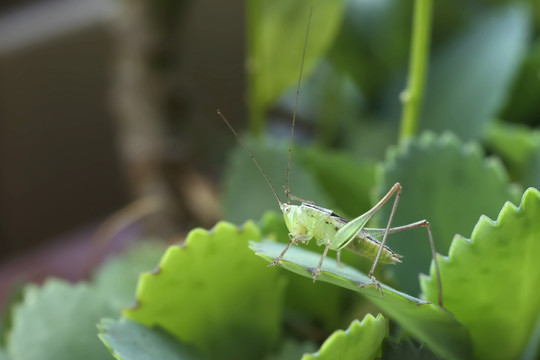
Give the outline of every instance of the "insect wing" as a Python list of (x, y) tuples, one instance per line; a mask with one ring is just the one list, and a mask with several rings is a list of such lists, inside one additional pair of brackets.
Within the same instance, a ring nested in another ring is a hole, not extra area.
[(372, 212), (368, 212), (348, 222), (337, 232), (335, 237), (332, 241), (331, 246), (332, 249), (340, 250), (349, 244), (349, 242), (353, 240), (361, 230), (362, 230), (373, 214)]

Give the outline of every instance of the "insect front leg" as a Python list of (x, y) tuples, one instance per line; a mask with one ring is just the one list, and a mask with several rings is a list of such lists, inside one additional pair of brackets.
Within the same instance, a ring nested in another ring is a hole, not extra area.
[(267, 266), (268, 267), (279, 265), (283, 257), (288, 250), (291, 246), (292, 245), (298, 242), (308, 243), (307, 242), (312, 239), (312, 235), (308, 234), (301, 234), (303, 235), (298, 235), (293, 237), (289, 243), (281, 253), (272, 263)]
[(322, 265), (324, 260), (326, 257), (329, 250), (331, 246), (331, 242), (332, 241), (328, 240), (324, 251), (319, 262), (316, 270), (313, 277), (313, 282), (315, 282), (316, 281), (321, 270)]

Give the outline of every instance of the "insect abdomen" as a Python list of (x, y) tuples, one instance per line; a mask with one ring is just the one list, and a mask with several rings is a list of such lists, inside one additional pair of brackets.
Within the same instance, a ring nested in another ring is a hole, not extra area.
[[(366, 233), (362, 232), (352, 241), (345, 247), (348, 250), (364, 257), (371, 259), (375, 259), (376, 255), (379, 250), (381, 243)], [(379, 262), (389, 264), (393, 264), (401, 262), (400, 259), (402, 256), (393, 252), (388, 246), (384, 246), (380, 257)]]

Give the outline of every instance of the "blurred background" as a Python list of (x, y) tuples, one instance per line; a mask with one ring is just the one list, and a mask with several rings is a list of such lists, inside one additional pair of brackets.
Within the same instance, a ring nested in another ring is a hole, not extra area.
[[(353, 0), (330, 2), (301, 0), (292, 4), (265, 1), (95, 0), (4, 0), (0, 5), (0, 300), (18, 281), (39, 280), (52, 275), (74, 280), (86, 277), (108, 252), (117, 251), (137, 239), (150, 236), (177, 242), (194, 226), (211, 227), (222, 217), (240, 223), (250, 217), (258, 219), (263, 210), (276, 206), (260, 175), (254, 175), (253, 188), (226, 153), (236, 142), (215, 112), (220, 108), (237, 130), (248, 128), (248, 142), (256, 142), (261, 133), (272, 133), (274, 138), (288, 138), (310, 3), (315, 5), (298, 116), (297, 141), (345, 151), (361, 162), (381, 161), (388, 145), (396, 143), (400, 108), (399, 93), (405, 86), (413, 1)], [(508, 122), (516, 132), (533, 130), (540, 124), (540, 7), (537, 1), (466, 0), (434, 5), (432, 60), (430, 77), (422, 128), (439, 132), (450, 130), (463, 139), (481, 141), (489, 151), (497, 152), (488, 145), (501, 129), (490, 125), (496, 118)], [(276, 188), (282, 188), (287, 157), (265, 161), (278, 174), (271, 178)], [(464, 96), (458, 83), (463, 78), (471, 94), (483, 94), (487, 88), (491, 95), (480, 99)], [(297, 182), (308, 188), (311, 182), (297, 173)], [(515, 179), (524, 176), (521, 168), (510, 168)], [(225, 172), (225, 195), (221, 195), (221, 173)], [(358, 203), (368, 205), (367, 194)], [(537, 137), (531, 149), (539, 149)], [(481, 43), (485, 52), (475, 53)]]
[[(224, 3), (217, 1), (162, 1), (154, 6), (150, 1), (126, 2), (102, 0), (2, 1), (0, 12), (0, 299), (15, 279), (34, 280), (50, 275), (76, 279), (84, 276), (109, 248), (109, 240), (117, 247), (146, 233), (165, 238), (185, 232), (195, 225), (211, 227), (218, 218), (216, 198), (217, 164), (224, 161), (224, 146), (235, 140), (221, 135), (223, 126), (216, 114), (217, 107), (226, 107), (231, 120), (238, 124), (245, 121), (244, 88), (244, 5), (240, 0)], [(146, 223), (142, 226), (131, 226), (141, 219)], [(121, 212), (108, 223), (109, 216)]]

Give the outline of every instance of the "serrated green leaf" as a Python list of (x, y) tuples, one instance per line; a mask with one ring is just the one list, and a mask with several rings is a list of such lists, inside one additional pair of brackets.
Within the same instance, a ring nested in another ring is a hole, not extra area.
[(12, 360), (50, 360), (73, 359), (76, 353), (77, 359), (85, 360), (104, 359), (110, 358), (110, 354), (96, 336), (96, 324), (102, 316), (112, 316), (114, 312), (106, 301), (98, 292), (83, 284), (73, 285), (57, 280), (48, 280), (41, 288), (34, 286), (28, 286), (25, 290), (24, 301), (15, 309), (13, 326), (8, 338), (7, 350)]
[[(487, 216), (482, 216), (474, 228), (470, 241), (457, 235), (452, 243), (448, 258), (440, 257), (439, 263), (443, 284), (444, 304), (469, 330), (473, 340), (475, 357), (485, 359), (510, 359), (519, 357), (529, 340), (540, 314), (540, 293), (537, 288), (540, 281), (540, 268), (537, 256), (540, 251), (540, 193), (535, 188), (529, 188), (524, 194), (519, 209), (509, 202), (504, 205), (496, 221), (492, 221)], [(436, 297), (436, 286), (433, 280), (422, 278), (422, 288), (429, 300)]]
[(94, 275), (93, 280), (97, 290), (99, 290), (115, 310), (119, 311), (135, 302), (135, 291), (139, 275), (156, 267), (160, 259), (166, 248), (164, 244), (156, 242), (143, 242), (129, 249), (126, 253), (108, 260), (105, 264), (100, 267)]
[(174, 335), (183, 342), (194, 345), (212, 358), (220, 358), (251, 359), (259, 357), (275, 344), (280, 332), (283, 291), (284, 283), (277, 273), (268, 271), (262, 262), (251, 254), (247, 246), (249, 240), (261, 239), (260, 232), (252, 222), (247, 222), (241, 230), (228, 223), (218, 223), (211, 232), (201, 229), (194, 229), (188, 236), (184, 247), (176, 246), (170, 247), (162, 259), (159, 268), (154, 272), (141, 275), (137, 291), (137, 304), (134, 308), (123, 311), (125, 317), (148, 326), (159, 326)]
[[(355, 269), (348, 266), (338, 267), (335, 260), (327, 258), (324, 262), (318, 281), (323, 281), (358, 292), (363, 295), (400, 324), (406, 330), (429, 345), (434, 351), (444, 357), (453, 358), (466, 358), (470, 353), (470, 340), (464, 327), (449, 313), (431, 303), (418, 299), (397, 291), (384, 284), (380, 284), (384, 293), (383, 297), (369, 278), (364, 274)], [(287, 251), (282, 261), (282, 267), (286, 269), (311, 279), (319, 261), (320, 255), (303, 249), (299, 247), (293, 247)], [(261, 242), (251, 242), (250, 246), (257, 255), (270, 262), (277, 258), (283, 249), (283, 244), (267, 241)]]
[(388, 326), (387, 321), (380, 313), (375, 319), (371, 314), (367, 314), (362, 321), (354, 320), (346, 331), (337, 330), (326, 340), (317, 353), (304, 355), (301, 360), (308, 360), (325, 359), (329, 360), (334, 359), (348, 360), (373, 359), (380, 357), (381, 353), (381, 346), (384, 339), (388, 334)]
[[(505, 201), (519, 199), (519, 194), (514, 187), (510, 186), (508, 176), (500, 163), (494, 159), (485, 159), (479, 147), (474, 144), (466, 145), (454, 136), (447, 134), (438, 137), (426, 132), (419, 139), (414, 139), (391, 151), (382, 169), (382, 180), (378, 189), (379, 199), (396, 182), (400, 182), (403, 187), (402, 195), (392, 224), (398, 226), (425, 219), (430, 222), (437, 251), (442, 254), (447, 253), (454, 234), (469, 232), (481, 213), (494, 217)], [(401, 288), (409, 294), (419, 294), (418, 273), (427, 273), (432, 258), (426, 229), (416, 229), (390, 235), (387, 244), (396, 252), (404, 256), (399, 271), (393, 272)], [(385, 226), (392, 207), (387, 204), (376, 219), (380, 228)]]
[(449, 130), (466, 140), (481, 138), (486, 130), (487, 123), (493, 119), (502, 106), (512, 81), (524, 55), (530, 31), (530, 16), (527, 7), (517, 3), (499, 7), (476, 20), (469, 29), (465, 30), (462, 35), (449, 44), (446, 49), (435, 55), (429, 71), (424, 110), (422, 116), (422, 128), (440, 132)]
[[(279, 210), (278, 204), (266, 181), (252, 161), (250, 157), (242, 147), (238, 146), (230, 155), (228, 163), (225, 170), (223, 198), (224, 218), (228, 221), (240, 223), (248, 219), (259, 219), (267, 211), (273, 209)], [(270, 138), (262, 137), (255, 141), (247, 138), (246, 142), (273, 185), (279, 197), (285, 201), (285, 193), (282, 188), (285, 184), (289, 143), (281, 142)], [(293, 156), (291, 166), (290, 188), (293, 195), (320, 203), (327, 203), (324, 192), (302, 165)]]
[(180, 342), (169, 334), (158, 328), (150, 328), (135, 322), (124, 319), (119, 320), (107, 319), (102, 319), (99, 325), (100, 332), (99, 337), (117, 360), (149, 360), (153, 359), (166, 360), (197, 360), (202, 359), (195, 349)]
[(267, 108), (276, 100), (278, 96), (298, 79), (300, 68), (310, 5), (314, 8), (311, 22), (308, 47), (305, 57), (304, 66), (304, 75), (308, 75), (314, 67), (317, 59), (326, 51), (337, 32), (342, 21), (344, 6), (344, 0), (328, 1), (249, 0), (247, 4), (247, 17), (248, 49), (249, 103), (252, 110), (252, 117), (260, 117)]

